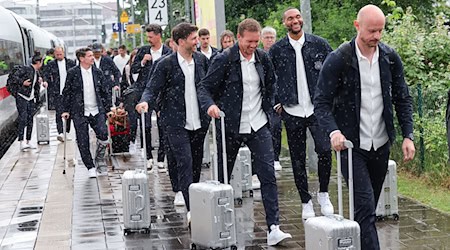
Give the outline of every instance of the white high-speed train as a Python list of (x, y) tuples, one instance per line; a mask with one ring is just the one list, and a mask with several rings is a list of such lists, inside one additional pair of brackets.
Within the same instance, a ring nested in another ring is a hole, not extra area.
[(22, 17), (0, 6), (0, 23), (2, 27), (0, 30), (0, 158), (5, 148), (9, 147), (8, 139), (10, 141), (12, 137), (16, 134), (16, 122), (18, 113), (16, 107), (15, 100), (6, 89), (6, 83), (9, 72), (16, 65), (25, 65), (34, 53), (34, 51), (39, 51), (44, 58), (47, 50), (56, 46), (64, 46), (64, 42), (45, 30), (40, 28)]

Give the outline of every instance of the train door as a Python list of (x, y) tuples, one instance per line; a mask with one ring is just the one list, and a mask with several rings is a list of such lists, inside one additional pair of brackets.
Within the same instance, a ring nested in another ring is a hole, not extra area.
[(21, 28), (24, 46), (24, 58), (28, 65), (29, 60), (34, 54), (34, 50), (35, 48), (34, 43), (34, 39), (33, 32), (30, 30), (23, 27)]

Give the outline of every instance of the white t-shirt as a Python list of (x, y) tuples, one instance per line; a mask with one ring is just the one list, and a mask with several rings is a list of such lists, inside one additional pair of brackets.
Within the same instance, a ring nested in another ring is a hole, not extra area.
[(119, 70), (122, 75), (123, 71), (123, 70), (125, 66), (129, 60), (130, 56), (127, 54), (123, 57), (120, 55), (115, 56), (113, 60), (115, 64)]

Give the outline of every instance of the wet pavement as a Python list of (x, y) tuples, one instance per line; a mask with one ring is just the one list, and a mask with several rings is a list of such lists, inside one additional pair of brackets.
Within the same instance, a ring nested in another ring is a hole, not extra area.
[[(66, 175), (61, 174), (64, 167), (63, 154), (63, 144), (57, 141), (54, 119), (51, 119), (51, 145), (42, 145), (26, 152), (19, 152), (19, 145), (16, 141), (0, 161), (0, 249), (7, 249), (190, 249), (190, 233), (187, 227), (184, 207), (173, 207), (174, 192), (172, 192), (168, 174), (155, 170), (149, 173), (152, 224), (150, 235), (138, 234), (123, 235), (123, 217), (121, 176), (125, 170), (134, 168), (143, 164), (140, 154), (120, 156), (115, 157), (110, 164), (108, 176), (92, 179), (88, 178), (86, 169), (77, 158), (77, 151), (73, 141), (68, 142), (68, 154), (69, 164)], [(293, 179), (288, 157), (281, 160), (284, 169), (277, 173), (277, 182), (279, 187), (280, 223), (283, 230), (292, 234), (294, 238), (281, 247), (268, 247), (266, 243), (267, 228), (260, 192), (256, 190), (253, 198), (245, 198), (242, 206), (236, 207), (236, 223), (239, 249), (303, 249), (305, 244), (300, 201)], [(409, 199), (400, 197), (399, 202), (400, 221), (388, 220), (377, 222), (381, 249), (450, 249), (450, 215), (429, 208)], [(337, 207), (336, 179), (334, 175), (330, 182), (330, 193), (333, 204)], [(318, 178), (310, 175), (310, 190), (318, 190)], [(202, 179), (209, 179), (209, 169), (203, 169)], [(315, 210), (318, 215), (320, 208), (315, 203)], [(317, 194), (313, 192), (313, 202)]]

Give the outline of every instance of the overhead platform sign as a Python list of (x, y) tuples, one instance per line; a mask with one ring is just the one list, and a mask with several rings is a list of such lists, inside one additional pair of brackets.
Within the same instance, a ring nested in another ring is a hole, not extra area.
[(148, 0), (149, 22), (149, 24), (158, 24), (162, 26), (164, 26), (168, 25), (168, 13), (167, 0)]
[(120, 22), (123, 23), (128, 23), (129, 19), (129, 17), (126, 11), (122, 11), (120, 18)]
[(133, 34), (140, 33), (141, 31), (141, 25), (139, 24), (128, 24), (126, 30), (127, 33), (129, 34)]

